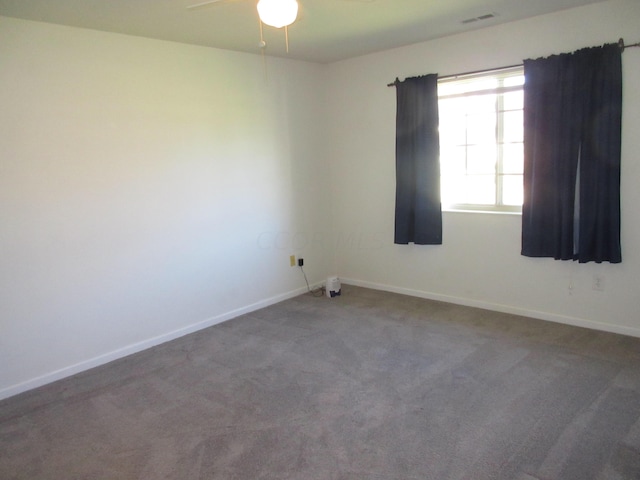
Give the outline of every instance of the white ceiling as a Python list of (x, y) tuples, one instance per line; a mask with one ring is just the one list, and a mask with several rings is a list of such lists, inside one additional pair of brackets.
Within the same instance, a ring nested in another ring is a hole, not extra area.
[[(493, 25), (602, 1), (598, 0), (299, 0), (299, 19), (289, 27), (290, 51), (285, 53), (284, 31), (264, 26), (264, 37), (267, 43), (266, 54), (316, 62), (326, 63)], [(260, 53), (259, 23), (255, 6), (258, 0), (231, 0), (192, 9), (186, 7), (206, 0), (0, 0), (0, 15), (205, 46), (255, 53)], [(487, 14), (495, 14), (493, 18), (462, 23)]]

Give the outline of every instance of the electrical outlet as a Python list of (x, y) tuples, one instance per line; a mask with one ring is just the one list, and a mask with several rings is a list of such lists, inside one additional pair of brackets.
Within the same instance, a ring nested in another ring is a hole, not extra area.
[(290, 266), (293, 267), (295, 266), (296, 262), (296, 260), (295, 255), (290, 255)]
[(303, 258), (299, 258), (298, 261), (298, 265), (299, 267), (303, 267), (304, 263), (304, 262)]
[(593, 276), (593, 280), (592, 289), (598, 291), (604, 291), (605, 289), (605, 278), (603, 275), (597, 274)]

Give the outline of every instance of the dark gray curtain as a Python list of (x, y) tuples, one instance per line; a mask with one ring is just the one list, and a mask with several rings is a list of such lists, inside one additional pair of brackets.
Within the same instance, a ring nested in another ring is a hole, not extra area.
[(442, 244), (442, 218), (441, 214), (438, 115), (437, 74), (423, 76), (408, 78), (401, 82), (396, 81), (397, 110), (396, 121), (396, 198), (395, 221), (395, 244)]
[(531, 257), (550, 257), (554, 259), (619, 263), (621, 259), (620, 232), (620, 159), (622, 91), (621, 51), (617, 43), (547, 58), (525, 61), (524, 112), (524, 196), (522, 220), (522, 254)]

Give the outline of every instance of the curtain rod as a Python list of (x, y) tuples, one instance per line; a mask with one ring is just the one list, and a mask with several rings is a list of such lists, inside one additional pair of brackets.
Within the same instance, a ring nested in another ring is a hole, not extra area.
[[(519, 67), (523, 64), (516, 64), (518, 65), (513, 65), (491, 69), (479, 70), (461, 73), (444, 76), (439, 76), (438, 79), (447, 79), (487, 72), (496, 71), (512, 68)], [(623, 53), (627, 48), (640, 47), (640, 42), (635, 43), (633, 44), (625, 45), (623, 37), (618, 40), (618, 45)], [(388, 87), (393, 87), (397, 85), (400, 81), (397, 76), (396, 79), (391, 83), (387, 84)]]
[(627, 48), (636, 47), (640, 47), (640, 42), (628, 45), (625, 45), (624, 40), (623, 38), (620, 38), (618, 42), (618, 45), (622, 52)]
[[(480, 73), (484, 73), (497, 71), (509, 69), (511, 68), (522, 67), (522, 64), (518, 64), (490, 69), (485, 69), (481, 70), (471, 71), (443, 76), (438, 76), (438, 80), (444, 80), (459, 77), (471, 75)], [(401, 81), (397, 78), (391, 83), (387, 84), (388, 87), (396, 86)]]

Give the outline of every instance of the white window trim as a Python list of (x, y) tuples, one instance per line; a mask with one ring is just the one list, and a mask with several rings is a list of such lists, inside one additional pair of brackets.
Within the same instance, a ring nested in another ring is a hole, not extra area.
[[(442, 204), (442, 212), (484, 213), (518, 215), (522, 214), (522, 205), (507, 205), (495, 203), (497, 204)], [(480, 78), (493, 74), (507, 74), (511, 72), (523, 73), (523, 65), (513, 66), (513, 67), (475, 72), (468, 74), (457, 75), (441, 78), (438, 82), (443, 84), (460, 81), (466, 79)], [(469, 97), (487, 94), (499, 94), (523, 90), (523, 85), (505, 87), (505, 86), (487, 89), (486, 91), (475, 91), (471, 93), (457, 93), (439, 96), (439, 100), (464, 97)], [(498, 160), (496, 168), (498, 169), (502, 166), (502, 162)], [(498, 155), (502, 155), (502, 151), (500, 148)], [(496, 172), (496, 178), (500, 175)], [(501, 188), (499, 183), (497, 189)]]

